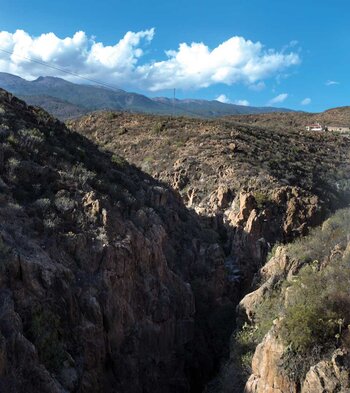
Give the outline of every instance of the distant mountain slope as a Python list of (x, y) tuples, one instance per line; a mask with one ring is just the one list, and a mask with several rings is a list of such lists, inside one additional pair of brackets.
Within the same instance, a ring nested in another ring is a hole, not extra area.
[(71, 103), (54, 97), (43, 95), (37, 96), (25, 96), (19, 97), (26, 101), (30, 105), (42, 107), (44, 109), (48, 112), (53, 114), (57, 117), (61, 119), (69, 119), (77, 117), (86, 114), (89, 110), (80, 106)]
[[(162, 97), (152, 99), (140, 94), (132, 93), (119, 89), (109, 89), (104, 87), (71, 83), (63, 79), (54, 77), (40, 77), (32, 82), (14, 75), (6, 73), (0, 73), (0, 86), (14, 94), (19, 95), (29, 103), (37, 103), (56, 116), (62, 119), (66, 119), (82, 112), (106, 109), (110, 109), (134, 112), (160, 114), (171, 114), (195, 117), (216, 117), (237, 114), (276, 112), (285, 112), (290, 110), (286, 109), (264, 107), (260, 108), (229, 104), (222, 103), (218, 101), (196, 100), (189, 99), (183, 100), (174, 100)], [(66, 107), (67, 103), (76, 107)], [(58, 102), (57, 99), (66, 103)], [(41, 98), (33, 98), (39, 96)]]
[(216, 117), (229, 115), (244, 114), (256, 114), (260, 113), (283, 112), (291, 112), (293, 111), (284, 108), (264, 107), (256, 107), (239, 105), (223, 103), (219, 101), (213, 100), (212, 101), (195, 99), (187, 99), (179, 100), (177, 99), (174, 101), (171, 99), (163, 97), (157, 97), (152, 100), (165, 104), (172, 105), (177, 110), (183, 110), (187, 113), (192, 113), (200, 116), (207, 117)]

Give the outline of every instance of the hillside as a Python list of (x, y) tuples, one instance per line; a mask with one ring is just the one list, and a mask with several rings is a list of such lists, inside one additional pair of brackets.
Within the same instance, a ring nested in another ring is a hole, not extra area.
[[(212, 229), (219, 234), (228, 253), (225, 265), (232, 280), (238, 280), (242, 296), (253, 289), (259, 288), (241, 301), (238, 316), (238, 326), (242, 327), (232, 335), (230, 360), (223, 365), (221, 372), (207, 387), (207, 393), (242, 393), (246, 384), (245, 391), (251, 393), (275, 393), (275, 383), (281, 393), (286, 391), (299, 392), (298, 385), (305, 384), (304, 393), (322, 393), (322, 385), (349, 387), (346, 379), (336, 373), (349, 373), (350, 366), (337, 366), (334, 359), (349, 361), (346, 352), (336, 353), (331, 339), (332, 347), (321, 355), (286, 352), (290, 341), (282, 345), (272, 323), (283, 304), (278, 291), (287, 276), (292, 283), (295, 275), (305, 262), (305, 255), (309, 255), (306, 262), (317, 260), (321, 264), (337, 247), (338, 240), (346, 244), (346, 220), (342, 220), (342, 228), (338, 229), (338, 218), (331, 220), (326, 232), (303, 240), (303, 249), (290, 245), (294, 257), (284, 258), (280, 251), (265, 267), (261, 268), (276, 251), (275, 243), (290, 244), (293, 240), (307, 235), (312, 227), (321, 224), (333, 211), (349, 204), (350, 196), (350, 139), (337, 134), (307, 132), (300, 125), (313, 115), (303, 114), (276, 114), (253, 116), (239, 116), (212, 121), (178, 118), (163, 118), (152, 116), (107, 112), (91, 114), (69, 122), (69, 127), (78, 131), (108, 150), (123, 154), (127, 159), (168, 184), (178, 191), (187, 205), (207, 220)], [(291, 364), (289, 370), (304, 370), (302, 374), (292, 380), (279, 370), (286, 353)], [(344, 121), (348, 113), (347, 107), (324, 113), (333, 122)], [(309, 331), (302, 317), (284, 332), (292, 336), (295, 329), (299, 332)], [(260, 324), (243, 325), (247, 318), (253, 319), (255, 309), (260, 303), (264, 304), (259, 312), (263, 319)], [(315, 365), (325, 374), (323, 379), (310, 367)], [(321, 292), (322, 280), (321, 275), (314, 295)], [(270, 294), (272, 300), (265, 303), (264, 298)], [(335, 280), (330, 276), (329, 283)], [(337, 390), (325, 390), (332, 393)], [(285, 295), (289, 300), (287, 289)], [(331, 307), (327, 315), (332, 313)]]
[(345, 126), (350, 127), (350, 107), (346, 107), (334, 108), (323, 112), (314, 114), (301, 112), (279, 113), (275, 113), (237, 116), (227, 117), (226, 120), (268, 128), (272, 130), (294, 129), (305, 130), (306, 125), (320, 122), (323, 125)]
[(81, 133), (108, 150), (121, 154), (133, 163), (178, 191), (186, 204), (202, 216), (209, 217), (210, 225), (226, 239), (226, 249), (233, 251), (235, 265), (239, 266), (247, 285), (258, 267), (262, 264), (273, 243), (291, 241), (294, 237), (306, 234), (310, 225), (318, 225), (331, 211), (348, 204), (350, 192), (350, 140), (336, 135), (311, 133), (289, 128), (280, 131), (226, 120), (214, 120), (210, 121), (180, 118), (164, 118), (153, 116), (106, 112), (99, 112), (68, 122), (69, 127)]
[(236, 282), (229, 282), (224, 264), (226, 254), (199, 216), (185, 208), (179, 197), (170, 188), (146, 175), (117, 155), (106, 152), (79, 134), (70, 131), (61, 123), (42, 110), (31, 107), (0, 89), (0, 360), (0, 391), (21, 393), (106, 392), (200, 392), (203, 385), (216, 369), (232, 328), (234, 307), (239, 299)]
[(58, 119), (66, 119), (75, 118), (85, 114), (90, 111), (82, 107), (54, 97), (36, 95), (38, 96), (32, 96), (27, 96), (19, 97), (24, 100), (27, 104), (40, 107), (44, 109), (48, 112), (55, 115)]
[(326, 393), (347, 392), (350, 388), (350, 356), (349, 326), (350, 320), (349, 307), (350, 303), (349, 286), (350, 271), (349, 267), (350, 249), (349, 237), (350, 209), (339, 211), (308, 236), (284, 247), (279, 247), (275, 249), (266, 265), (260, 270), (259, 278), (260, 286), (242, 300), (239, 307), (241, 314), (241, 328), (234, 334), (236, 345), (231, 347), (231, 359), (222, 370), (222, 374), (211, 387), (210, 392), (229, 392), (239, 384), (239, 379), (243, 377), (243, 382), (247, 380), (244, 391), (248, 393), (297, 392), (305, 393), (328, 392)]
[[(347, 171), (350, 165), (349, 140), (334, 134), (312, 133), (286, 126), (281, 130), (248, 123), (240, 123), (234, 118), (210, 121), (181, 118), (164, 118), (154, 116), (107, 112), (97, 112), (66, 123), (73, 129), (77, 130), (107, 149), (122, 154), (129, 160), (148, 172), (173, 185), (181, 194), (187, 203), (189, 190), (196, 190), (191, 200), (193, 204), (205, 208), (210, 194), (220, 185), (229, 187), (234, 194), (244, 188), (250, 191), (267, 191), (283, 186), (298, 186), (336, 204), (341, 204), (341, 200), (348, 197), (349, 188)], [(260, 115), (272, 121), (281, 114)]]
[[(52, 77), (40, 77), (33, 81), (28, 81), (17, 76), (10, 74), (0, 72), (0, 86), (14, 94), (20, 96), (30, 104), (38, 103), (53, 115), (62, 119), (66, 119), (72, 117), (72, 107), (67, 107), (67, 104), (74, 106), (76, 111), (86, 112), (101, 109), (110, 109), (144, 113), (165, 114), (173, 114), (194, 117), (215, 117), (243, 113), (261, 113), (275, 111), (288, 111), (287, 109), (269, 108), (270, 107), (259, 108), (242, 106), (230, 104), (225, 104), (217, 101), (195, 100), (176, 100), (174, 105), (173, 99), (163, 98), (158, 98), (152, 99), (140, 94), (132, 93), (119, 89), (112, 89), (104, 87), (72, 83), (60, 78)], [(66, 105), (61, 104), (60, 102), (58, 106), (57, 100), (64, 101)]]

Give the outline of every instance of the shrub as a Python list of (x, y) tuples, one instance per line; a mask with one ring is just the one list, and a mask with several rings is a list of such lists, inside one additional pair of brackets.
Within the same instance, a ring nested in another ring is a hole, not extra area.
[(231, 355), (235, 360), (240, 371), (246, 379), (252, 372), (251, 364), (255, 349), (261, 339), (261, 335), (257, 326), (253, 326), (245, 324), (240, 330), (236, 332), (233, 338), (233, 344), (231, 350)]
[(296, 276), (291, 280), (282, 280), (265, 300), (256, 307), (255, 314), (255, 325), (241, 330), (236, 337), (236, 343), (241, 349), (240, 356), (243, 369), (249, 367), (243, 363), (249, 361), (251, 348), (258, 343), (271, 327), (274, 319), (279, 317), (279, 335), (287, 348), (282, 361), (282, 367), (289, 377), (295, 380), (302, 380), (311, 365), (315, 364), (338, 346), (349, 347), (350, 343), (350, 331), (348, 327), (350, 323), (350, 316), (348, 311), (350, 307), (349, 285), (350, 279), (350, 254), (337, 253), (333, 250), (340, 249), (344, 250), (348, 243), (348, 237), (350, 222), (350, 210), (343, 210), (337, 212), (333, 217), (325, 222), (323, 226), (312, 231), (310, 235), (287, 246), (289, 257), (304, 265)]
[(38, 309), (33, 315), (29, 331), (30, 337), (37, 348), (40, 359), (46, 367), (53, 371), (59, 369), (66, 357), (61, 335), (61, 322), (59, 316), (48, 310)]
[(152, 128), (152, 133), (156, 134), (157, 135), (158, 135), (166, 129), (166, 122), (158, 122), (154, 124)]
[(268, 193), (267, 195), (266, 193), (259, 191), (257, 191), (254, 193), (254, 197), (256, 201), (257, 205), (258, 208), (260, 209), (264, 208), (267, 203), (268, 203), (269, 199)]
[(62, 196), (55, 199), (55, 205), (57, 209), (61, 212), (67, 212), (73, 210), (75, 205), (75, 201), (70, 198), (65, 196)]
[(127, 162), (124, 158), (118, 155), (114, 154), (113, 154), (111, 158), (111, 161), (115, 164), (120, 167), (122, 167), (126, 166)]
[(32, 147), (40, 145), (45, 141), (45, 137), (43, 133), (34, 127), (33, 129), (24, 129), (20, 130), (18, 134), (21, 140), (21, 144), (29, 148), (34, 148)]
[(2, 236), (0, 234), (0, 255), (1, 259), (3, 259), (8, 255), (9, 251), (9, 249), (3, 240)]
[(271, 248), (271, 249), (268, 254), (266, 258), (266, 261), (268, 261), (276, 255), (277, 248), (282, 245), (278, 242)]

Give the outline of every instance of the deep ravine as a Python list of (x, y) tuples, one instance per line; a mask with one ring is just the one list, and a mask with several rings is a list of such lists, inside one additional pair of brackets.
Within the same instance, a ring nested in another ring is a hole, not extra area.
[[(125, 393), (200, 393), (216, 374), (229, 351), (229, 339), (235, 326), (235, 307), (250, 288), (254, 275), (260, 268), (275, 242), (287, 242), (308, 232), (309, 227), (320, 224), (330, 212), (345, 201), (342, 188), (335, 193), (319, 192), (317, 181), (332, 183), (340, 179), (342, 172), (334, 173), (328, 157), (324, 161), (325, 179), (308, 172), (304, 184), (285, 184), (279, 172), (264, 173), (264, 179), (272, 180), (263, 191), (237, 183), (229, 167), (232, 156), (219, 171), (205, 164), (205, 155), (199, 155), (197, 163), (174, 159), (169, 168), (155, 178), (126, 161), (115, 151), (70, 129), (40, 109), (31, 107), (0, 89), (0, 391), (13, 392), (68, 393), (112, 392)], [(239, 130), (233, 131), (224, 123), (223, 138), (256, 138), (254, 131), (244, 136)], [(297, 179), (300, 167), (289, 166), (286, 171)], [(259, 172), (259, 163), (250, 161), (252, 178)], [(249, 144), (237, 146), (229, 149), (240, 155)], [(349, 142), (333, 139), (333, 143), (345, 150)], [(222, 142), (219, 129), (214, 144), (216, 150)], [(244, 154), (233, 163), (236, 169), (248, 155)], [(173, 181), (185, 178), (187, 183), (176, 188)], [(223, 184), (217, 180), (225, 173)], [(205, 184), (204, 189), (198, 189), (198, 184)]]

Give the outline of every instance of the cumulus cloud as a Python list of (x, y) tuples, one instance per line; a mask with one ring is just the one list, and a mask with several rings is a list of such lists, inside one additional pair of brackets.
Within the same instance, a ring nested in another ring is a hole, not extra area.
[(249, 106), (250, 104), (248, 100), (243, 99), (241, 100), (236, 100), (235, 103), (237, 105), (245, 106)]
[(0, 53), (0, 71), (10, 72), (31, 79), (43, 75), (64, 76), (59, 70), (49, 70), (40, 64), (29, 61), (30, 57), (83, 76), (122, 86), (132, 86), (154, 91), (177, 87), (184, 89), (203, 88), (220, 83), (230, 85), (241, 83), (260, 89), (264, 87), (263, 80), (275, 76), (284, 70), (301, 62), (298, 53), (267, 49), (259, 42), (253, 42), (237, 36), (231, 38), (212, 49), (202, 42), (192, 43), (181, 43), (177, 49), (166, 51), (164, 60), (144, 61), (145, 48), (153, 40), (155, 29), (136, 32), (127, 32), (124, 37), (113, 45), (104, 45), (80, 30), (71, 37), (59, 38), (53, 32), (34, 37), (22, 30), (11, 33), (4, 31), (0, 32), (0, 47), (14, 54)]
[(220, 102), (223, 103), (231, 103), (231, 100), (224, 94), (223, 94), (219, 95), (219, 96), (215, 98), (215, 100)]
[(34, 59), (83, 76), (97, 78), (105, 82), (121, 82), (123, 78), (132, 76), (136, 69), (138, 60), (143, 54), (143, 49), (139, 46), (152, 40), (154, 35), (154, 29), (134, 33), (129, 32), (113, 46), (107, 46), (90, 38), (81, 30), (72, 36), (61, 39), (52, 33), (44, 34), (38, 37), (32, 37), (22, 30), (18, 30), (14, 33), (0, 32), (0, 47), (13, 54), (9, 56), (6, 52), (0, 52), (0, 71), (14, 73), (30, 79), (49, 74), (55, 76), (64, 76), (60, 71), (47, 68), (37, 62), (32, 62), (28, 59)]
[(339, 85), (339, 82), (331, 80), (328, 80), (328, 82), (327, 80), (325, 84), (326, 86)]
[(311, 99), (310, 98), (306, 98), (301, 101), (301, 105), (304, 105), (305, 106), (310, 104), (311, 103)]
[(288, 97), (288, 95), (287, 93), (283, 93), (281, 94), (280, 94), (275, 97), (268, 102), (268, 105), (272, 105), (281, 103), (285, 101)]

